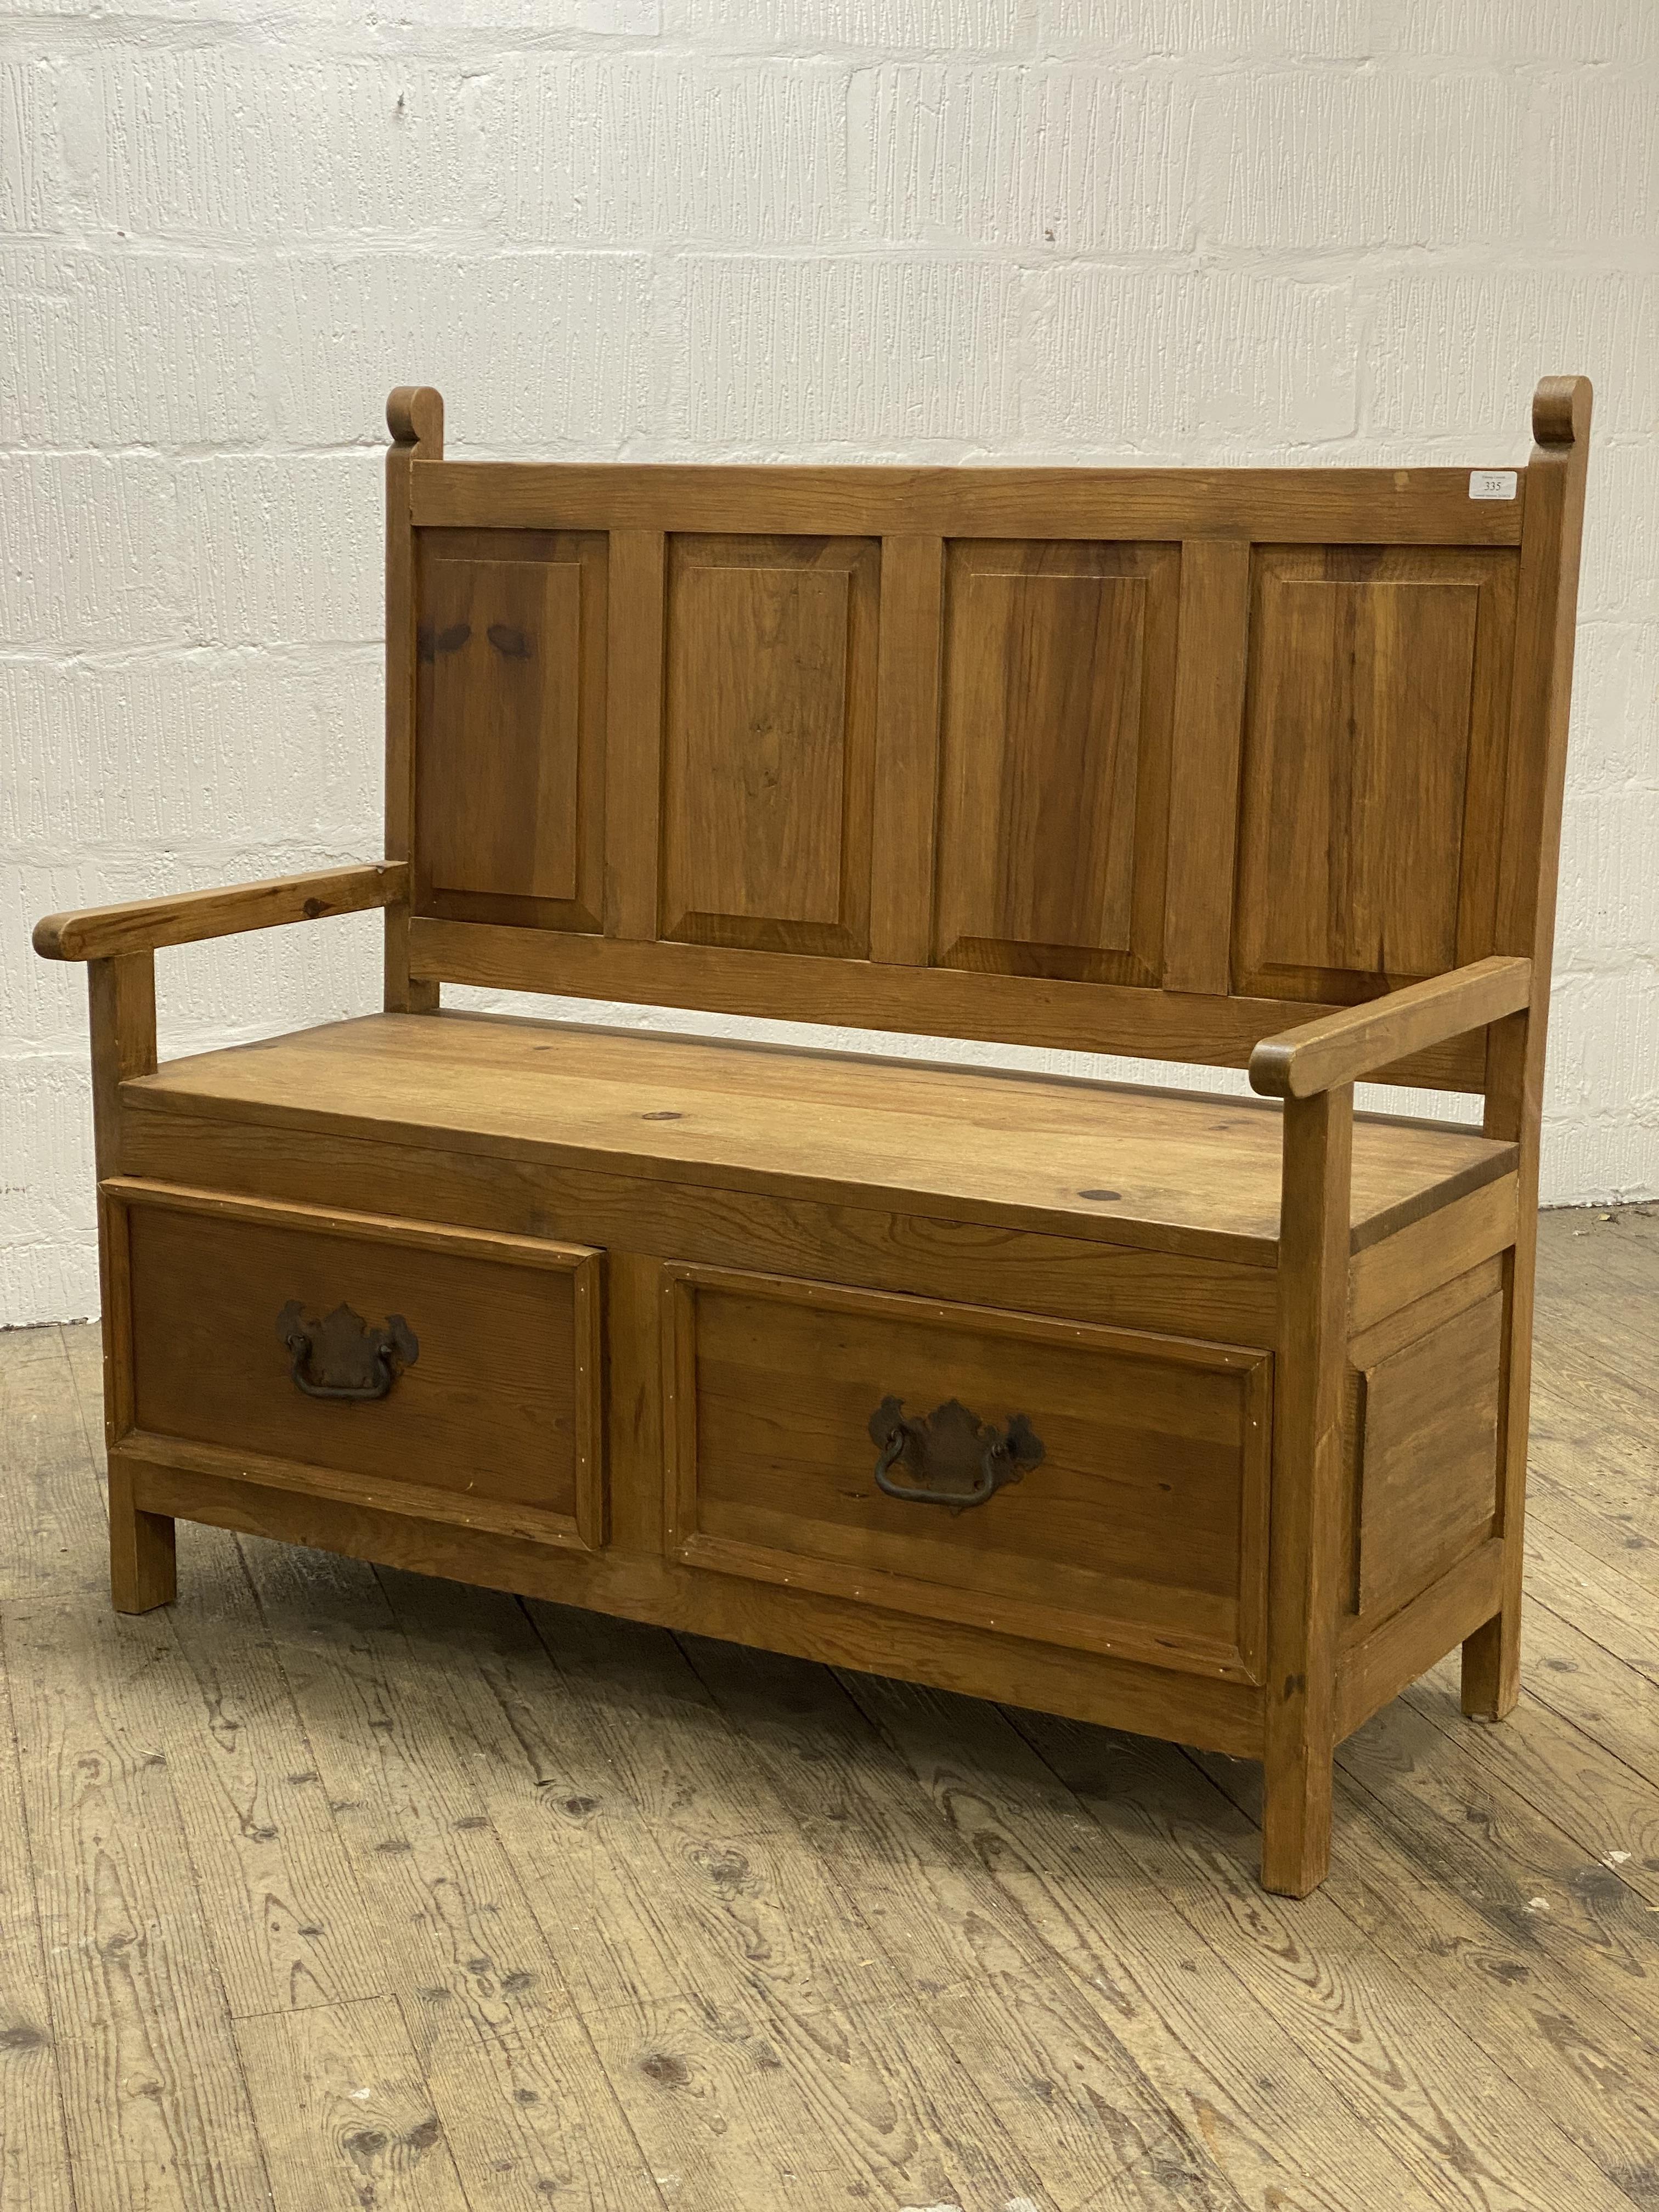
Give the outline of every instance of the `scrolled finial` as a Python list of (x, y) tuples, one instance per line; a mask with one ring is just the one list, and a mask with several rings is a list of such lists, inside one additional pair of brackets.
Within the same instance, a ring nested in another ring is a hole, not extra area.
[(430, 386), (399, 386), (391, 391), (386, 405), (386, 423), (394, 443), (422, 447), (441, 456), (442, 452), (444, 428), (444, 403), (441, 392)]
[(1552, 376), (1542, 379), (1536, 386), (1531, 408), (1534, 440), (1544, 446), (1570, 446), (1583, 442), (1589, 435), (1592, 403), (1592, 385), (1585, 376)]

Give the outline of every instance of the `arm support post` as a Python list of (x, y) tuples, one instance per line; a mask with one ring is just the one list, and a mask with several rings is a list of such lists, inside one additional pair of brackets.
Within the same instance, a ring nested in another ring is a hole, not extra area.
[(119, 1086), (127, 1079), (155, 1073), (157, 1062), (154, 955), (148, 949), (92, 958), (88, 967), (96, 1170), (100, 1182), (118, 1170)]
[[(130, 1474), (117, 1449), (132, 1415), (125, 1400), (120, 1340), (126, 1328), (126, 1250), (100, 1189), (98, 1203), (100, 1274), (103, 1290), (102, 1338), (106, 1443), (109, 1451), (109, 1506), (112, 1601), (118, 1611), (137, 1613), (172, 1601), (176, 1591), (175, 1528), (171, 1517), (142, 1510), (132, 1497)], [(153, 1073), (157, 1064), (154, 955), (148, 948), (91, 957), (88, 963), (96, 1172), (100, 1185), (120, 1170), (120, 1085), (127, 1079)]]
[(1335, 1730), (1343, 1381), (1348, 1292), (1352, 1089), (1346, 1085), (1285, 1102), (1279, 1259), (1264, 1753), (1263, 1885), (1279, 1893), (1303, 1897), (1323, 1879), (1329, 1860)]

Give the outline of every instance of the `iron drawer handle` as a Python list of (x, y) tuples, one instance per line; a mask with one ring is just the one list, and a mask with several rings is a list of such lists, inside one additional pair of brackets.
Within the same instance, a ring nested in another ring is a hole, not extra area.
[[(904, 1417), (902, 1400), (889, 1395), (871, 1418), (868, 1432), (880, 1449), (874, 1471), (875, 1484), (883, 1493), (900, 1502), (942, 1505), (957, 1512), (986, 1504), (998, 1490), (1042, 1463), (1046, 1449), (1024, 1414), (1013, 1415), (1002, 1432), (986, 1425), (954, 1398), (922, 1419)], [(892, 1480), (890, 1473), (913, 1445), (923, 1467), (932, 1458), (951, 1468), (978, 1467), (970, 1484), (963, 1490), (914, 1486)]]
[[(344, 1303), (320, 1321), (306, 1322), (300, 1300), (290, 1301), (277, 1316), (277, 1335), (291, 1354), (290, 1378), (303, 1395), (313, 1399), (342, 1402), (369, 1402), (386, 1398), (403, 1370), (418, 1359), (418, 1340), (400, 1315), (392, 1315), (378, 1331)], [(315, 1379), (309, 1370), (314, 1353), (320, 1352), (323, 1374), (343, 1375), (348, 1379), (332, 1382)]]

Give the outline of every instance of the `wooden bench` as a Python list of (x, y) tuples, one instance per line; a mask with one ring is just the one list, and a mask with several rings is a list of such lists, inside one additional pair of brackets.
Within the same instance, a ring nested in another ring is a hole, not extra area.
[[(179, 1516), (1047, 1709), (1265, 1761), (1265, 1883), (1304, 1894), (1328, 1866), (1334, 1745), (1461, 1641), (1466, 1711), (1495, 1718), (1516, 1701), (1540, 1094), (1590, 389), (1559, 378), (1538, 386), (1528, 467), (1204, 471), (538, 465), (447, 462), (438, 393), (400, 389), (388, 408), (386, 860), (380, 863), (44, 921), (38, 950), (89, 963), (116, 1606), (134, 1612), (172, 1599)], [(385, 1013), (156, 1066), (153, 954), (161, 946), (384, 907)], [(439, 1010), (442, 981), (1243, 1068), (1267, 1102)], [(1484, 1093), (1480, 1129), (1354, 1115), (1359, 1079)]]

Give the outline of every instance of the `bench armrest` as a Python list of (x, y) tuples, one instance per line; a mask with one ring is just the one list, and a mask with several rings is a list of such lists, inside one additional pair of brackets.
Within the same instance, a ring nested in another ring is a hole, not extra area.
[(1362, 1079), (1413, 1054), (1442, 1043), (1526, 1008), (1531, 997), (1532, 963), (1523, 957), (1494, 957), (1386, 994), (1376, 1000), (1328, 1014), (1257, 1042), (1248, 1068), (1253, 1090), (1266, 1095), (1303, 1099)]
[(409, 864), (400, 861), (368, 864), (47, 916), (35, 927), (32, 940), (37, 954), (51, 959), (83, 961), (143, 951), (304, 921), (394, 905), (408, 897)]

